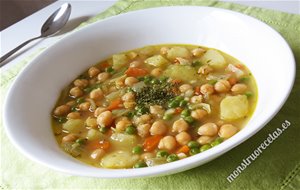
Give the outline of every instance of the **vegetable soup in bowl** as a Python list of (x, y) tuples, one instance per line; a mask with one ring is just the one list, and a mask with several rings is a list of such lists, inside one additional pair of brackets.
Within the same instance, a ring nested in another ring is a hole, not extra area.
[(281, 36), (267, 25), (257, 20), (239, 13), (221, 9), (205, 7), (164, 7), (123, 14), (90, 25), (67, 36), (43, 52), (28, 65), (18, 76), (7, 95), (4, 108), (4, 125), (10, 139), (17, 148), (28, 157), (51, 168), (75, 175), (110, 178), (126, 178), (165, 175), (183, 171), (204, 164), (223, 154), (249, 138), (261, 129), (279, 110), (287, 98), (293, 85), (295, 74), (295, 63), (290, 48)]

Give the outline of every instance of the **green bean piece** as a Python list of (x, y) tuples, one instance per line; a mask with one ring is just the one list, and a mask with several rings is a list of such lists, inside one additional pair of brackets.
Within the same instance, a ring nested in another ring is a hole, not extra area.
[(175, 108), (179, 106), (179, 101), (177, 100), (171, 100), (173, 101), (169, 102), (168, 107), (171, 108)]
[(140, 168), (147, 167), (147, 164), (143, 161), (137, 161), (139, 162), (135, 163), (134, 168)]
[(175, 154), (170, 154), (167, 158), (167, 162), (171, 162), (179, 160), (178, 156)]
[(191, 141), (186, 145), (190, 148), (199, 148), (200, 146), (200, 144), (196, 141)]
[(181, 100), (179, 104), (180, 107), (185, 107), (188, 103), (189, 102), (185, 100)]
[(202, 146), (201, 145), (200, 152), (201, 152), (205, 151), (211, 148), (212, 146), (210, 144), (206, 144)]
[(179, 102), (185, 99), (184, 98), (183, 96), (177, 96), (177, 98), (176, 96), (174, 100), (179, 101)]
[(188, 116), (183, 119), (188, 123), (191, 124), (194, 122), (194, 118), (192, 116)]
[(140, 146), (135, 146), (134, 148), (133, 146), (132, 153), (135, 154), (141, 154), (143, 152), (143, 148)]
[(125, 129), (125, 133), (128, 134), (132, 135), (136, 133), (137, 132), (136, 128), (132, 125), (130, 125)]
[(169, 155), (167, 151), (163, 150), (159, 150), (156, 154), (156, 157), (159, 158), (167, 157)]

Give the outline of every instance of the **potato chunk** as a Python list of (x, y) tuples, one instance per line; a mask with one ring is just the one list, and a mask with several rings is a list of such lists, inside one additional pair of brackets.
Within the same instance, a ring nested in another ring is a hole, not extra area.
[(137, 137), (134, 135), (129, 135), (121, 133), (113, 133), (110, 139), (110, 141), (112, 145), (120, 150), (130, 150), (136, 145), (137, 141)]
[(113, 63), (113, 67), (114, 69), (118, 69), (124, 66), (128, 63), (128, 59), (126, 55), (124, 54), (114, 54), (112, 57)]
[(183, 81), (188, 82), (192, 80), (197, 80), (198, 78), (197, 72), (196, 71), (193, 67), (189, 66), (179, 65), (171, 65), (164, 71), (164, 75), (171, 78), (179, 79)]
[(191, 57), (191, 53), (184, 47), (173, 47), (167, 51), (167, 58), (171, 60), (175, 60), (174, 59), (179, 57), (182, 58), (189, 58)]
[(63, 129), (66, 130), (71, 133), (78, 133), (83, 130), (84, 130), (85, 126), (84, 128), (84, 121), (80, 119), (70, 119), (65, 123), (63, 125)]
[(227, 64), (223, 56), (216, 50), (211, 49), (209, 50), (202, 56), (201, 60), (202, 62), (207, 64), (211, 66), (212, 68), (219, 69), (225, 68), (227, 65)]
[(131, 153), (127, 151), (115, 151), (104, 156), (101, 161), (101, 166), (105, 168), (112, 168), (116, 169), (127, 168), (131, 168), (139, 158), (139, 156), (138, 155), (134, 155)]
[(248, 112), (248, 101), (247, 96), (243, 95), (239, 95), (235, 96), (228, 96), (223, 99), (220, 104), (221, 118), (221, 119), (228, 120), (233, 120), (241, 118), (245, 116)]
[(145, 64), (146, 63), (150, 65), (152, 65), (156, 67), (165, 67), (163, 66), (167, 65), (168, 61), (162, 56), (160, 55), (157, 55), (153, 56), (145, 60)]

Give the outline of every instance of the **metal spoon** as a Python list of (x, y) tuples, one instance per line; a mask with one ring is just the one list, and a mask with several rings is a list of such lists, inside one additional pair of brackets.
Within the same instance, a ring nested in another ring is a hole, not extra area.
[(0, 58), (0, 67), (1, 67), (7, 63), (3, 63), (4, 59), (5, 60), (20, 49), (29, 43), (37, 39), (47, 37), (52, 35), (60, 31), (67, 22), (70, 16), (71, 12), (71, 5), (68, 3), (64, 3), (61, 7), (54, 12), (46, 21), (43, 25), (41, 29), (41, 35), (37, 37), (31, 39), (27, 41), (26, 41), (17, 47), (6, 54)]

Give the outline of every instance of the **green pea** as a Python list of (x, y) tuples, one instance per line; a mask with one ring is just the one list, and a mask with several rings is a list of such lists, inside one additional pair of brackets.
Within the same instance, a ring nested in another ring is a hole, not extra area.
[(168, 107), (173, 108), (175, 108), (179, 106), (179, 101), (177, 100), (171, 100), (173, 101), (169, 102)]
[(212, 146), (210, 144), (206, 144), (202, 146), (201, 145), (200, 152), (201, 152), (205, 151), (211, 148)]
[(126, 115), (127, 117), (132, 118), (133, 118), (135, 114), (134, 111), (130, 111), (132, 112), (128, 112)]
[(188, 109), (184, 109), (181, 113), (182, 118), (183, 117), (187, 117), (190, 116), (190, 111)]
[(132, 135), (136, 133), (137, 130), (136, 129), (133, 125), (129, 125), (125, 130), (125, 133), (128, 134)]
[(170, 154), (167, 158), (167, 162), (171, 162), (179, 160), (178, 156), (175, 154)]
[(147, 164), (143, 161), (137, 161), (139, 162), (135, 163), (134, 168), (138, 168), (147, 167)]
[(115, 71), (112, 67), (108, 67), (104, 70), (109, 73), (114, 73)]
[(105, 133), (108, 131), (108, 128), (104, 127), (100, 127), (99, 130), (100, 132), (104, 134)]
[(181, 100), (179, 104), (180, 107), (183, 107), (187, 105), (188, 103), (189, 102), (185, 100)]
[(143, 150), (141, 146), (136, 146), (132, 149), (132, 153), (135, 154), (140, 154), (144, 151)]
[(209, 80), (208, 83), (212, 85), (216, 84), (218, 81), (213, 79), (214, 80)]
[(84, 102), (86, 100), (83, 98), (78, 98), (76, 101), (77, 104), (80, 104)]
[(163, 150), (159, 150), (156, 155), (157, 158), (161, 158), (166, 157), (169, 155), (167, 151)]
[(199, 148), (200, 144), (196, 141), (191, 141), (186, 145), (190, 148)]
[(246, 92), (245, 94), (247, 97), (248, 98), (252, 97), (254, 95), (250, 92)]
[(58, 123), (65, 123), (67, 121), (66, 117), (61, 117), (57, 118)]
[(191, 148), (189, 152), (191, 154), (189, 155), (194, 155), (200, 153), (200, 149), (198, 148)]
[(171, 120), (173, 116), (172, 114), (165, 114), (163, 117), (164, 120)]
[(212, 143), (211, 141), (211, 146), (213, 147), (222, 143), (223, 141), (224, 140), (220, 137), (216, 138)]
[(75, 142), (81, 145), (84, 144), (85, 144), (86, 140), (85, 138), (78, 138)]

